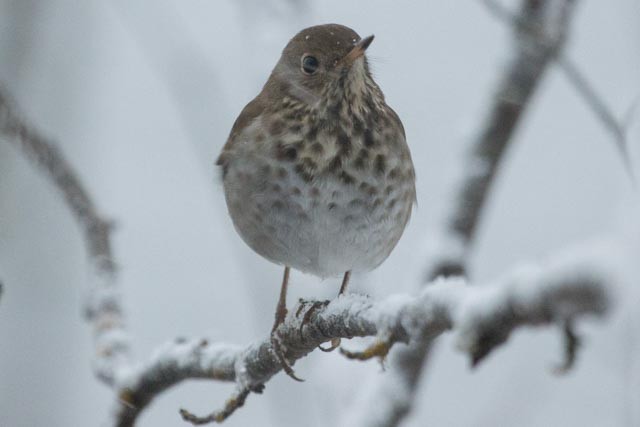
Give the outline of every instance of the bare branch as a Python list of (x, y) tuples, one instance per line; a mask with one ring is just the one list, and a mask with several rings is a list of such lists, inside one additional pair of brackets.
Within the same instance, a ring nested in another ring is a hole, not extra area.
[[(618, 246), (601, 244), (594, 250), (551, 258), (547, 263), (520, 267), (493, 283), (474, 288), (459, 278), (438, 279), (417, 296), (395, 295), (378, 302), (366, 296), (344, 295), (326, 305), (302, 300), (289, 314), (277, 331), (285, 351), (285, 356), (291, 364), (316, 349), (318, 345), (332, 339), (372, 336), (378, 338), (378, 342), (428, 342), (450, 329), (456, 333), (458, 347), (468, 355), (474, 366), (495, 348), (505, 342), (513, 329), (527, 325), (561, 324), (587, 314), (604, 314), (610, 305), (610, 292), (625, 280), (618, 263), (632, 265), (631, 256), (616, 256), (623, 251)], [(200, 418), (183, 411), (191, 422), (220, 421), (244, 403), (249, 391), (261, 392), (265, 383), (283, 368), (273, 350), (271, 336), (244, 347), (220, 343), (212, 345), (203, 340), (169, 343), (147, 364), (133, 371), (120, 392), (118, 426), (132, 426), (138, 415), (159, 393), (188, 378), (204, 378), (236, 382), (237, 391), (222, 411)], [(606, 261), (615, 256), (616, 264)], [(305, 313), (313, 308), (310, 317)]]
[(91, 286), (85, 309), (87, 319), (93, 325), (96, 350), (93, 361), (97, 376), (108, 384), (114, 384), (116, 372), (124, 368), (129, 359), (129, 344), (124, 328), (124, 319), (116, 284), (117, 267), (113, 256), (110, 236), (113, 225), (100, 214), (89, 194), (73, 169), (55, 143), (41, 134), (23, 120), (10, 96), (4, 87), (0, 86), (0, 137), (20, 150), (51, 180), (63, 197), (83, 232), (90, 259), (95, 275), (95, 283)]

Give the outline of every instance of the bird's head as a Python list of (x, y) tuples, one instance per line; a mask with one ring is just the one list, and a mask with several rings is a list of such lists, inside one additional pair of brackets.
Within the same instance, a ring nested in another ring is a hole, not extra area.
[(350, 28), (336, 24), (327, 24), (306, 28), (294, 36), (283, 50), (281, 57), (271, 75), (269, 83), (284, 91), (286, 95), (296, 98), (310, 105), (315, 105), (324, 99), (350, 93), (355, 96), (368, 88), (367, 82), (373, 82), (365, 55), (366, 50), (374, 39), (373, 35), (363, 38)]

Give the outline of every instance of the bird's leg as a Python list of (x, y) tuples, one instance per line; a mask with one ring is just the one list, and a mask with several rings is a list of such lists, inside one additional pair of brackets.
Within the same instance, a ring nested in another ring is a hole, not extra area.
[(290, 267), (286, 266), (281, 287), (280, 295), (276, 309), (274, 324), (271, 331), (271, 342), (274, 353), (280, 362), (285, 373), (296, 381), (304, 381), (296, 376), (291, 366), (284, 355), (284, 349), (281, 341), (277, 333), (278, 327), (283, 323), (287, 315), (286, 300), (290, 271)]
[(284, 272), (283, 280), (282, 282), (279, 299), (277, 305), (275, 315), (275, 321), (271, 331), (272, 335), (273, 335), (279, 325), (283, 323), (287, 314), (286, 302), (286, 298), (290, 273), (290, 267), (286, 266)]
[(351, 271), (346, 271), (348, 272), (345, 272), (343, 279), (338, 296), (343, 295), (346, 291), (350, 279), (351, 273)]
[[(333, 351), (340, 346), (341, 340), (340, 338), (335, 338), (331, 340), (331, 346), (327, 348), (323, 348), (320, 344), (318, 347), (321, 351), (325, 352), (329, 352)], [(344, 275), (343, 279), (338, 296), (345, 294), (349, 281), (351, 275), (351, 271), (347, 271)]]

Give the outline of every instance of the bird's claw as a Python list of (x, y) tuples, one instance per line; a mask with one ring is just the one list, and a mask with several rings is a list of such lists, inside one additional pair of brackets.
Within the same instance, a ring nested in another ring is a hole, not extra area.
[(326, 307), (330, 302), (329, 300), (321, 301), (308, 301), (300, 300), (300, 306), (296, 312), (296, 316), (299, 316), (302, 311), (307, 304), (311, 302), (311, 305), (304, 315), (300, 324), (299, 331), (300, 338), (303, 339), (303, 328), (308, 324), (310, 320), (312, 315), (320, 308)]
[(272, 349), (276, 357), (280, 363), (283, 370), (288, 376), (296, 381), (300, 382), (304, 382), (304, 379), (299, 378), (295, 373), (291, 365), (286, 358), (284, 354), (285, 352), (280, 338), (277, 334), (275, 327), (271, 334), (271, 341)]
[(322, 347), (322, 345), (318, 345), (318, 349), (319, 349), (324, 352), (331, 352), (340, 347), (341, 342), (341, 338), (334, 338), (329, 342), (331, 342), (331, 346), (327, 348)]

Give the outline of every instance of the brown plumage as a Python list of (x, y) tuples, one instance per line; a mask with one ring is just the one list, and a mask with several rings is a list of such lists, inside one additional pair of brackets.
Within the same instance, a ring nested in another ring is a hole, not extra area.
[[(373, 79), (364, 53), (374, 36), (362, 39), (352, 30), (341, 25), (329, 24), (304, 29), (291, 39), (259, 95), (246, 106), (235, 122), (217, 163), (222, 167), (226, 201), (236, 229), (246, 243), (263, 257), (286, 267), (286, 279), (290, 267), (324, 277), (345, 274), (342, 289), (346, 287), (350, 271), (369, 271), (384, 261), (398, 241), (409, 218), (415, 200), (414, 171), (402, 124), (398, 116), (386, 103), (383, 93)], [(284, 317), (285, 279), (274, 331)]]

